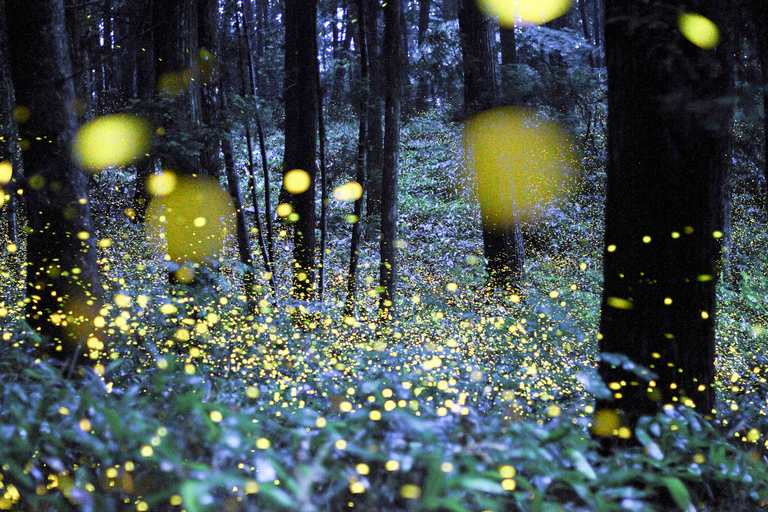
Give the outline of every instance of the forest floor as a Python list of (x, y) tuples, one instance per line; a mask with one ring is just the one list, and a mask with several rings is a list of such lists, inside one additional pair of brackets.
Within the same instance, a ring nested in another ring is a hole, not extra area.
[[(719, 288), (717, 373), (718, 415), (708, 422), (687, 410), (672, 410), (643, 422), (634, 434), (641, 446), (607, 457), (588, 433), (597, 429), (625, 437), (613, 418), (593, 418), (594, 395), (604, 389), (595, 372), (601, 284), (602, 210), (604, 175), (598, 155), (586, 155), (534, 225), (525, 226), (526, 276), (519, 297), (486, 292), (479, 209), (471, 178), (463, 168), (461, 128), (433, 114), (413, 119), (402, 130), (397, 320), (382, 328), (377, 322), (378, 246), (374, 236), (362, 245), (357, 316), (343, 318), (352, 203), (330, 200), (324, 302), (303, 305), (289, 299), (291, 228), (280, 224), (275, 242), (277, 299), (271, 297), (265, 280), (258, 312), (248, 313), (234, 241), (221, 255), (216, 272), (202, 272), (200, 286), (169, 285), (162, 246), (123, 214), (131, 177), (119, 169), (96, 177), (95, 221), (103, 276), (114, 362), (77, 382), (66, 381), (55, 369), (24, 356), (35, 337), (23, 331), (23, 284), (8, 253), (3, 253), (0, 316), (5, 346), (0, 363), (0, 432), (7, 441), (0, 449), (0, 509), (77, 510), (647, 510), (753, 510), (768, 504), (768, 472), (763, 455), (768, 436), (765, 346), (768, 339), (767, 218), (749, 184), (757, 173), (748, 162), (737, 160), (733, 236), (733, 279)], [(329, 133), (328, 158), (336, 187), (352, 179), (356, 130), (351, 124)], [(270, 137), (270, 156), (277, 176), (281, 139)], [(298, 330), (294, 321), (298, 309), (310, 314), (312, 326)]]

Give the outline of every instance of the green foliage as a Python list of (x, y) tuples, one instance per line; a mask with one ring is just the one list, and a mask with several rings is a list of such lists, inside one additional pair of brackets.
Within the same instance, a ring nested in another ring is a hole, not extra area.
[[(361, 249), (361, 291), (356, 318), (341, 318), (351, 204), (331, 200), (326, 304), (307, 305), (286, 299), (290, 261), (290, 236), (277, 235), (279, 299), (272, 299), (263, 280), (257, 307), (250, 309), (241, 284), (242, 269), (232, 248), (199, 270), (195, 287), (169, 283), (161, 244), (113, 208), (97, 210), (99, 252), (107, 300), (103, 314), (111, 340), (110, 364), (65, 380), (57, 367), (25, 355), (39, 339), (27, 331), (19, 283), (4, 273), (0, 321), (3, 333), (0, 373), (0, 510), (301, 510), (409, 510), (458, 511), (495, 510), (754, 510), (768, 502), (768, 478), (764, 461), (768, 386), (764, 377), (766, 269), (764, 220), (748, 187), (738, 191), (735, 204), (734, 251), (740, 274), (738, 287), (720, 286), (717, 394), (722, 408), (709, 420), (680, 408), (640, 421), (633, 435), (638, 445), (607, 455), (590, 436), (594, 397), (607, 391), (595, 372), (600, 295), (603, 179), (600, 146), (585, 158), (569, 192), (543, 208), (540, 222), (526, 226), (528, 277), (518, 298), (485, 294), (479, 216), (471, 178), (461, 166), (461, 133), (435, 113), (412, 119), (403, 129), (401, 163), (399, 319), (384, 329), (376, 324), (377, 244), (367, 241)], [(329, 130), (329, 161), (335, 170), (334, 186), (350, 179), (356, 127), (340, 125)], [(98, 176), (103, 203), (112, 204), (127, 174), (111, 171)], [(269, 137), (271, 159), (276, 161), (281, 140)], [(291, 320), (299, 311), (307, 320), (301, 330)]]

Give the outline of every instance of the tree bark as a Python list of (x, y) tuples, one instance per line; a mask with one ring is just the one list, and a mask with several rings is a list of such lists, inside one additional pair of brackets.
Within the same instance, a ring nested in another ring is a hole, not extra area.
[(199, 49), (195, 50), (197, 61), (198, 77), (201, 102), (202, 135), (201, 164), (201, 174), (219, 178), (220, 170), (219, 151), (218, 120), (220, 110), (217, 91), (220, 86), (218, 66), (219, 46), (219, 34), (218, 27), (219, 23), (218, 0), (197, 0), (197, 26)]
[(27, 186), (25, 194), (29, 231), (27, 239), (27, 321), (43, 337), (43, 343), (35, 349), (44, 357), (50, 357), (74, 365), (98, 359), (106, 353), (106, 339), (96, 332), (94, 321), (101, 307), (103, 292), (99, 276), (88, 201), (85, 174), (72, 162), (70, 145), (77, 128), (75, 116), (71, 109), (75, 99), (62, 0), (34, 3), (23, 0), (6, 0), (5, 5), (12, 79), (16, 95), (17, 115)]
[[(727, 177), (731, 112), (727, 100), (732, 81), (725, 56), (730, 49), (728, 40), (721, 42), (716, 51), (700, 49), (681, 37), (674, 12), (657, 9), (646, 3), (607, 0), (606, 53), (609, 79), (607, 193), (605, 211), (604, 281), (599, 351), (621, 354), (658, 374), (649, 384), (632, 373), (602, 360), (598, 372), (614, 391), (614, 400), (598, 401), (598, 411), (620, 409), (631, 429), (639, 416), (657, 411), (662, 404), (686, 404), (708, 416), (715, 405), (714, 376), (717, 266), (722, 229), (723, 187)], [(729, 10), (718, 0), (687, 0), (684, 10), (703, 14), (724, 29)]]
[(380, 226), (381, 206), (381, 191), (382, 183), (381, 174), (383, 154), (383, 102), (382, 87), (384, 76), (382, 64), (383, 56), (380, 46), (378, 23), (381, 7), (378, 0), (367, 0), (366, 33), (370, 67), (370, 80), (368, 109), (367, 154), (366, 160), (368, 188), (366, 202), (366, 214), (365, 225), (367, 238), (373, 238), (373, 234), (378, 232)]
[(360, 21), (358, 25), (359, 34), (358, 34), (360, 58), (361, 90), (359, 108), (359, 123), (358, 150), (356, 169), (356, 180), (361, 188), (361, 196), (355, 200), (354, 207), (355, 222), (352, 227), (350, 246), (350, 259), (347, 282), (347, 296), (343, 313), (345, 317), (354, 316), (357, 291), (357, 270), (359, 259), (359, 253), (362, 231), (362, 217), (367, 185), (366, 180), (366, 156), (368, 100), (370, 89), (368, 67), (366, 24), (366, 12), (364, 0), (357, 0), (358, 14)]
[(402, 85), (400, 44), (401, 42), (399, 1), (390, 1), (383, 7), (385, 26), (383, 45), (385, 82), (385, 117), (384, 154), (382, 170), (382, 192), (381, 201), (382, 213), (381, 222), (379, 319), (385, 322), (393, 317), (396, 295), (397, 269), (397, 250), (396, 246), (398, 209), (397, 204), (398, 181), (401, 92)]
[(293, 211), (299, 216), (294, 225), (294, 266), (292, 296), (302, 300), (311, 300), (314, 296), (316, 237), (316, 220), (315, 203), (317, 112), (316, 79), (318, 68), (315, 49), (317, 5), (316, 0), (285, 0), (285, 134), (284, 173), (294, 169), (302, 169), (310, 175), (310, 187), (304, 192), (292, 196)]
[(502, 26), (499, 31), (500, 35), (501, 59), (502, 67), (516, 63), (516, 44), (514, 27), (506, 27)]
[[(480, 187), (481, 190), (492, 191), (499, 195), (480, 198), (484, 250), (487, 261), (488, 285), (489, 290), (500, 288), (507, 293), (516, 293), (523, 279), (524, 257), (522, 236), (519, 215), (499, 216), (490, 205), (501, 204), (510, 209), (516, 209), (516, 197), (504, 197), (503, 191), (510, 188), (501, 183)], [(490, 20), (480, 12), (475, 2), (471, 0), (463, 0), (459, 7), (459, 20), (464, 69), (464, 87), (465, 111), (468, 116), (489, 108), (493, 105), (496, 94), (496, 85), (492, 45)], [(488, 176), (477, 176), (481, 183)], [(508, 222), (509, 217), (515, 219), (512, 223)]]

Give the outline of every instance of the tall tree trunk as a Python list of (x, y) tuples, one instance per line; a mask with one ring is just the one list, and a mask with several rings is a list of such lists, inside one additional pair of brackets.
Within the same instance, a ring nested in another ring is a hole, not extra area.
[[(586, 0), (578, 0), (578, 8), (582, 25), (583, 33), (585, 39), (588, 44), (593, 45), (594, 43), (592, 38), (586, 6)], [(591, 49), (588, 56), (590, 67), (595, 68), (596, 64), (594, 53)]]
[(201, 101), (202, 138), (201, 163), (202, 174), (218, 178), (220, 166), (219, 154), (218, 119), (220, 111), (217, 90), (220, 86), (218, 65), (219, 49), (219, 0), (197, 0), (197, 26), (199, 50), (196, 50), (199, 86)]
[(398, 207), (397, 209), (399, 154), (400, 111), (402, 79), (401, 74), (401, 58), (400, 45), (401, 41), (399, 1), (390, 1), (383, 7), (385, 26), (383, 45), (385, 84), (385, 116), (384, 155), (382, 173), (380, 265), (379, 319), (385, 322), (392, 318), (395, 308), (397, 274), (397, 250), (396, 246)]
[(501, 56), (501, 61), (502, 67), (516, 63), (516, 44), (514, 27), (509, 27), (501, 26), (499, 32), (500, 36)]
[[(196, 131), (201, 121), (200, 94), (196, 76), (197, 69), (198, 29), (196, 0), (153, 0), (153, 14), (155, 74), (158, 82), (158, 92), (161, 96), (174, 99), (176, 108), (174, 114), (164, 128), (166, 138), (180, 144), (185, 139), (178, 134), (185, 130)], [(169, 146), (162, 165), (182, 174), (201, 174), (200, 156), (191, 148), (178, 145)], [(196, 132), (192, 139), (197, 139)]]
[[(422, 50), (420, 59), (424, 59), (424, 52), (425, 48), (421, 48), (424, 44), (426, 35), (429, 29), (431, 0), (419, 0), (419, 14), (417, 40), (417, 44)], [(417, 75), (417, 88), (415, 102), (416, 110), (422, 112), (428, 110), (429, 106), (429, 84), (428, 79), (423, 71)]]
[[(104, 355), (106, 338), (95, 338), (94, 319), (99, 315), (103, 291), (99, 276), (87, 194), (85, 174), (71, 160), (71, 145), (77, 126), (71, 107), (75, 99), (62, 0), (34, 3), (24, 0), (6, 0), (5, 5), (12, 78), (19, 110), (27, 115), (17, 116), (22, 147), (24, 167), (28, 185), (24, 194), (28, 213), (27, 260), (27, 298), (26, 313), (29, 324), (42, 335), (44, 342), (39, 348), (43, 355), (73, 364), (86, 362)], [(94, 340), (85, 345), (93, 335)]]
[[(641, 2), (606, 0), (608, 24), (606, 28), (607, 64), (609, 76), (607, 193), (605, 211), (604, 281), (599, 351), (620, 354), (658, 374), (650, 384), (623, 368), (603, 359), (598, 372), (614, 391), (614, 400), (598, 401), (598, 420), (618, 409), (624, 413), (624, 421), (631, 429), (639, 416), (657, 411), (662, 404), (685, 404), (708, 416), (715, 405), (714, 377), (717, 264), (719, 256), (718, 238), (722, 230), (723, 186), (727, 177), (731, 110), (727, 101), (732, 79), (726, 57), (731, 42), (723, 40), (716, 51), (702, 49), (685, 40), (676, 28), (676, 13)], [(683, 9), (703, 14), (725, 29), (729, 6), (717, 0), (687, 0)]]
[(358, 34), (360, 58), (361, 90), (359, 108), (359, 123), (358, 152), (356, 166), (356, 179), (361, 189), (361, 196), (355, 200), (354, 207), (355, 221), (353, 225), (350, 246), (350, 259), (347, 283), (347, 296), (343, 313), (345, 317), (354, 316), (357, 291), (357, 269), (359, 261), (359, 254), (362, 231), (362, 217), (367, 185), (366, 180), (366, 156), (368, 101), (370, 94), (370, 88), (368, 66), (366, 26), (366, 10), (364, 0), (357, 0), (358, 16), (361, 21), (358, 24)]
[[(523, 278), (524, 260), (523, 243), (519, 216), (515, 210), (517, 206), (515, 197), (504, 197), (503, 191), (509, 188), (502, 184), (480, 187), (483, 190), (497, 194), (491, 197), (483, 197), (480, 201), (484, 249), (487, 262), (486, 268), (489, 278), (488, 289), (500, 288), (507, 293), (517, 292)], [(459, 9), (459, 20), (464, 68), (464, 86), (465, 112), (470, 115), (491, 107), (494, 101), (496, 91), (490, 20), (480, 12), (475, 2), (471, 0), (462, 0)], [(513, 209), (513, 215), (499, 215), (491, 205), (503, 204), (505, 209)], [(482, 182), (487, 177), (478, 175), (478, 180)], [(510, 223), (509, 218), (515, 219)], [(497, 175), (504, 176), (504, 172)]]
[(367, 180), (366, 217), (365, 221), (366, 237), (372, 239), (379, 229), (381, 212), (381, 189), (382, 185), (381, 174), (383, 154), (383, 106), (382, 85), (384, 80), (382, 63), (384, 58), (380, 47), (378, 23), (381, 7), (378, 0), (366, 0), (367, 4), (366, 33), (370, 67), (370, 81), (368, 111)]
[(302, 300), (311, 300), (314, 296), (316, 237), (316, 220), (315, 203), (317, 112), (316, 75), (318, 68), (315, 50), (317, 4), (317, 0), (285, 0), (285, 134), (284, 173), (298, 168), (308, 173), (310, 180), (309, 188), (304, 192), (292, 196), (293, 211), (299, 216), (294, 225), (294, 266), (292, 296)]

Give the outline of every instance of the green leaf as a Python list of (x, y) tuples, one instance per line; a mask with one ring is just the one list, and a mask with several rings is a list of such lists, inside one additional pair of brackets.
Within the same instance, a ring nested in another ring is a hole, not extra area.
[(686, 511), (691, 508), (690, 493), (681, 480), (675, 477), (663, 477), (662, 481), (669, 491), (678, 507)]
[(586, 459), (583, 454), (576, 450), (571, 450), (569, 455), (573, 462), (576, 469), (583, 474), (590, 480), (596, 480), (597, 478), (596, 474), (594, 470)]
[(499, 483), (495, 481), (478, 477), (464, 477), (460, 479), (460, 484), (467, 489), (474, 490), (491, 494), (502, 494), (505, 492)]

